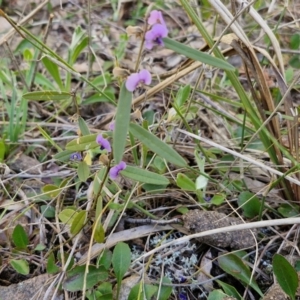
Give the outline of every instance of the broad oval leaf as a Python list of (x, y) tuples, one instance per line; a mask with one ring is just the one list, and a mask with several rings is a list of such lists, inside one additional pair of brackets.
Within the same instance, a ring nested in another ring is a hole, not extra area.
[(53, 101), (57, 101), (69, 99), (72, 95), (68, 92), (57, 91), (47, 90), (43, 90), (45, 91), (40, 91), (30, 92), (23, 94), (23, 98), (27, 100), (31, 100), (40, 101), (44, 100), (47, 101), (51, 100)]
[(88, 178), (90, 175), (90, 169), (86, 162), (85, 161), (81, 161), (78, 165), (78, 167), (77, 171), (78, 177), (81, 182), (86, 182)]
[(27, 234), (24, 229), (20, 224), (17, 224), (14, 229), (12, 235), (12, 239), (16, 247), (20, 249), (26, 249), (27, 245), (28, 247), (29, 242)]
[(162, 175), (146, 170), (136, 167), (131, 166), (127, 166), (125, 169), (120, 172), (122, 175), (126, 177), (136, 181), (150, 184), (163, 185), (167, 185), (169, 184), (169, 180), (165, 177)]
[(296, 271), (292, 266), (282, 255), (276, 254), (275, 254), (273, 258), (273, 270), (277, 280), (279, 284), (282, 289), (291, 299), (295, 299), (295, 295), (298, 287), (298, 276)]
[[(128, 299), (129, 300), (135, 300), (140, 299), (140, 300), (144, 299), (149, 300), (153, 299), (152, 296), (158, 291), (158, 287), (150, 284), (143, 284), (143, 282), (140, 282), (132, 288), (129, 294)], [(158, 299), (160, 298), (156, 298), (154, 299)], [(144, 286), (141, 286), (142, 285)]]
[(243, 191), (238, 197), (238, 204), (242, 209), (245, 217), (249, 218), (253, 218), (258, 216), (260, 212), (262, 203), (262, 201), (254, 194), (248, 191)]
[(11, 260), (10, 263), (13, 268), (20, 274), (24, 275), (28, 275), (29, 273), (29, 265), (27, 261), (23, 259), (19, 259), (21, 260)]
[(122, 242), (119, 242), (115, 247), (113, 252), (112, 261), (113, 268), (115, 273), (118, 284), (119, 287), (120, 285), (123, 277), (129, 268), (131, 261), (131, 253), (130, 249), (128, 245)]
[(132, 100), (132, 93), (127, 90), (124, 82), (121, 87), (119, 99), (117, 109), (115, 122), (115, 126), (113, 134), (113, 150), (114, 158), (117, 164), (121, 161), (124, 153), (124, 149), (125, 149), (128, 130), (130, 120), (130, 116)]
[[(84, 282), (86, 267), (85, 265), (81, 266), (77, 266), (73, 269), (71, 271), (67, 272), (67, 279), (64, 281), (63, 286), (64, 289), (71, 292), (82, 291), (84, 284)], [(107, 271), (101, 265), (98, 269), (94, 266), (89, 266), (88, 268), (88, 272), (86, 276), (86, 289), (90, 289), (91, 288), (98, 283), (107, 279), (108, 275)]]
[(193, 59), (193, 60), (202, 62), (205, 64), (219, 68), (225, 70), (234, 71), (235, 67), (223, 60), (215, 57), (206, 53), (192, 48), (169, 38), (163, 38), (164, 43), (166, 48), (170, 49), (189, 58)]
[(257, 284), (254, 278), (252, 276), (252, 281), (250, 282), (251, 277), (251, 273), (249, 269), (244, 263), (241, 258), (240, 258), (236, 255), (231, 253), (218, 257), (219, 266), (227, 273), (231, 275), (237, 279), (242, 281), (243, 283), (252, 287), (259, 295), (263, 296), (263, 294)]
[(70, 232), (74, 235), (75, 235), (80, 232), (83, 227), (86, 220), (87, 215), (87, 211), (81, 211), (77, 213), (77, 214), (74, 218), (72, 222)]
[(140, 126), (136, 124), (131, 123), (130, 126), (130, 130), (131, 134), (137, 138), (139, 140), (152, 151), (156, 153), (163, 158), (172, 163), (178, 166), (183, 167), (187, 166), (187, 164), (183, 157), (179, 155), (179, 153), (171, 147), (148, 131)]
[(76, 217), (78, 213), (73, 209), (71, 209), (67, 208), (60, 212), (58, 216), (61, 222), (65, 224), (71, 225), (75, 217)]

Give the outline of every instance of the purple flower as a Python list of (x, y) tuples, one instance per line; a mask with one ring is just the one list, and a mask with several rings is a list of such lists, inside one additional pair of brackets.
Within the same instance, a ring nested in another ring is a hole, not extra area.
[(109, 130), (113, 131), (115, 128), (115, 121), (111, 121), (108, 126)]
[(161, 24), (155, 24), (150, 30), (146, 32), (145, 37), (145, 47), (150, 50), (152, 49), (154, 45), (158, 45), (163, 46), (164, 44), (162, 38), (167, 37), (168, 33), (168, 30), (166, 26)]
[(150, 14), (148, 20), (148, 24), (151, 25), (157, 24), (161, 24), (165, 26), (166, 26), (165, 22), (162, 15), (161, 11), (156, 10), (152, 10)]
[(139, 84), (144, 84), (148, 85), (150, 84), (152, 79), (151, 76), (150, 72), (147, 70), (142, 70), (138, 73), (134, 73), (129, 76), (126, 81), (126, 86), (127, 90), (131, 92), (135, 90)]
[(73, 161), (80, 161), (82, 160), (82, 156), (80, 152), (74, 152), (76, 153), (72, 153), (70, 156), (70, 160)]
[(103, 138), (104, 137), (100, 134), (99, 134), (96, 139), (96, 142), (100, 145), (100, 149), (102, 150), (106, 149), (108, 151), (106, 152), (111, 152), (111, 147), (110, 143), (107, 139)]
[(121, 162), (110, 169), (109, 174), (109, 175), (112, 180), (116, 180), (116, 179), (118, 176), (120, 172), (121, 171), (125, 169), (126, 167), (126, 163), (122, 161)]

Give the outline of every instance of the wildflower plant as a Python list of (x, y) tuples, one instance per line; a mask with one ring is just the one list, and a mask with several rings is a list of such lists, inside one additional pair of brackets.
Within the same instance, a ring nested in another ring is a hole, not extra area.
[[(217, 68), (232, 86), (240, 102), (234, 102), (210, 91), (206, 92), (214, 102), (204, 108), (217, 111), (213, 104), (224, 99), (226, 103), (245, 111), (244, 120), (228, 111), (216, 112), (222, 117), (242, 129), (241, 148), (246, 144), (245, 131), (258, 136), (260, 144), (269, 152), (271, 160), (276, 166), (283, 166), (283, 154), (289, 159), (294, 169), (281, 169), (275, 174), (280, 176), (274, 184), (280, 181), (287, 200), (297, 194), (288, 181), (298, 169), (297, 159), (281, 144), (281, 131), (275, 119), (270, 117), (271, 134), (260, 108), (271, 113), (275, 111), (266, 85), (261, 85), (265, 78), (258, 62), (249, 74), (257, 68), (258, 89), (253, 91), (252, 97), (260, 93), (259, 99), (269, 99), (264, 104), (255, 106), (241, 85), (234, 67), (226, 61), (217, 45), (228, 40), (221, 37), (215, 42), (187, 0), (180, 0), (182, 7), (203, 37), (211, 53), (206, 53), (177, 41), (167, 19), (161, 10), (153, 10), (145, 16), (144, 26), (131, 26), (124, 31), (115, 47), (111, 52), (115, 58), (115, 69), (111, 71), (112, 63), (101, 67), (101, 75), (89, 71), (79, 73), (77, 60), (88, 57), (92, 66), (95, 42), (86, 30), (79, 26), (74, 30), (66, 57), (63, 58), (23, 26), (15, 23), (0, 9), (0, 13), (32, 48), (21, 53), (30, 64), (29, 70), (13, 70), (10, 80), (7, 70), (0, 70), (0, 88), (6, 111), (2, 123), (5, 128), (0, 139), (0, 162), (5, 160), (10, 151), (10, 143), (18, 143), (19, 138), (26, 133), (22, 147), (36, 133), (32, 130), (27, 131), (28, 101), (41, 101), (41, 112), (58, 121), (60, 113), (67, 112), (66, 121), (72, 114), (74, 122), (69, 126), (56, 126), (55, 138), (51, 136), (51, 127), (36, 125), (36, 129), (47, 143), (36, 156), (43, 164), (46, 156), (51, 155), (51, 162), (38, 175), (45, 183), (41, 188), (42, 194), (30, 201), (21, 193), (7, 199), (24, 198), (29, 207), (17, 206), (24, 216), (28, 210), (40, 223), (40, 230), (55, 219), (55, 234), (48, 240), (55, 244), (59, 243), (59, 252), (51, 248), (41, 254), (48, 262), (39, 269), (46, 269), (49, 274), (61, 273), (56, 284), (68, 293), (81, 292), (82, 298), (95, 299), (113, 299), (112, 283), (116, 279), (116, 290), (119, 295), (123, 278), (132, 264), (132, 251), (138, 266), (144, 266), (143, 256), (147, 247), (141, 252), (123, 242), (125, 238), (129, 239), (135, 234), (129, 229), (124, 229), (124, 235), (115, 233), (115, 229), (126, 213), (138, 213), (152, 219), (157, 218), (155, 212), (147, 210), (151, 205), (145, 199), (151, 194), (151, 199), (168, 193), (171, 187), (181, 189), (194, 203), (207, 209), (225, 204), (228, 195), (239, 193), (237, 205), (243, 215), (261, 219), (265, 208), (260, 198), (254, 198), (254, 193), (244, 192), (245, 184), (227, 183), (222, 179), (230, 172), (222, 166), (207, 172), (207, 166), (221, 154), (214, 149), (202, 149), (200, 130), (189, 127), (199, 112), (199, 105), (195, 111), (193, 106), (201, 87), (193, 82), (175, 89), (183, 83), (178, 80), (196, 69)], [(171, 282), (181, 283), (188, 279), (194, 280), (194, 274), (198, 268), (198, 257), (194, 243), (186, 242), (179, 251), (177, 247), (169, 246), (150, 259), (145, 272), (159, 283), (145, 284), (141, 281), (132, 288), (128, 299), (138, 299), (142, 297), (142, 291), (147, 290), (147, 298), (166, 300), (172, 294)], [(28, 275), (33, 268), (29, 268), (29, 263), (37, 257), (31, 253), (45, 250), (49, 245), (39, 245), (33, 248), (37, 240), (48, 242), (43, 231), (36, 239), (19, 225), (15, 225), (11, 239), (15, 246), (14, 255), (5, 257), (5, 263), (21, 274)], [(144, 55), (150, 56), (163, 48), (167, 48), (191, 60), (192, 64), (176, 69), (172, 75), (165, 79), (156, 74), (154, 66), (141, 64)], [(159, 92), (164, 93), (164, 98), (168, 98), (167, 113), (159, 121), (149, 124), (143, 113), (137, 120), (135, 111), (143, 101), (151, 101)], [(260, 288), (252, 280), (253, 276), (240, 258), (229, 256), (219, 260), (219, 265), (229, 274), (235, 276), (261, 296)], [(218, 2), (219, 6), (214, 7), (220, 15), (226, 11), (226, 20), (238, 38), (240, 43), (230, 40), (230, 47), (237, 52), (249, 48), (246, 57), (255, 62), (256, 54), (243, 34), (239, 30), (237, 19), (228, 20), (229, 14), (219, 1), (208, 1), (213, 5)], [(81, 109), (84, 104), (99, 104), (106, 102), (115, 107), (114, 116), (108, 116), (104, 126), (94, 126), (93, 120), (86, 120)], [(188, 154), (193, 156), (194, 165), (177, 150), (177, 132), (174, 128), (173, 123), (187, 129), (190, 140), (196, 141), (195, 151)], [(129, 38), (140, 40), (139, 54), (129, 70), (121, 64), (125, 56)], [(288, 268), (295, 280), (297, 275), (289, 264), (278, 256), (274, 262), (275, 270), (279, 270), (282, 265)], [(150, 247), (154, 249), (177, 238), (164, 239), (157, 233), (158, 239), (150, 239)], [(299, 212), (299, 206), (288, 206), (277, 211), (284, 216)], [(178, 212), (184, 213), (191, 208), (182, 201), (176, 208)], [(226, 291), (241, 299), (237, 290), (224, 286)], [(18, 77), (25, 81), (22, 92), (18, 88)], [(280, 65), (282, 60), (277, 47), (273, 47)], [(118, 17), (119, 8), (114, 1), (114, 18)], [(215, 195), (209, 197), (211, 185), (217, 188)], [(276, 271), (280, 284), (285, 285), (285, 279)], [(136, 97), (140, 86), (145, 87), (146, 92)], [(280, 82), (281, 94), (286, 92), (284, 81)], [(61, 167), (65, 168), (65, 173), (54, 174)], [(293, 299), (294, 284), (288, 292)], [(295, 118), (286, 111), (286, 120)], [(87, 238), (89, 246), (80, 248)], [(61, 131), (64, 135), (61, 140), (56, 133)], [(74, 189), (75, 193), (66, 193), (66, 189)], [(232, 269), (242, 270), (233, 275)], [(4, 215), (9, 205), (5, 202)], [(33, 118), (40, 118), (37, 112)], [(35, 175), (24, 174), (30, 178)], [(3, 183), (11, 179), (4, 178)]]

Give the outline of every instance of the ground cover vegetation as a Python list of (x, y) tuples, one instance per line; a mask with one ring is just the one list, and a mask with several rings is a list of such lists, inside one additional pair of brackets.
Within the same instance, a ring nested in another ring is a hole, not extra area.
[(300, 5), (297, 1), (189, 0), (149, 1), (39, 1), (19, 0), (15, 1), (0, 1), (0, 61), (0, 299), (181, 299), (296, 299), (300, 296), (299, 279), (299, 229), (300, 217), (299, 131), (300, 71)]

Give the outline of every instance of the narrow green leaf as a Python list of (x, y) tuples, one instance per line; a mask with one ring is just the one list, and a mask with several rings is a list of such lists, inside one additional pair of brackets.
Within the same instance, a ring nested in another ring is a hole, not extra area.
[(162, 141), (151, 133), (140, 126), (136, 124), (131, 123), (130, 126), (130, 133), (138, 139), (151, 150), (159, 155), (163, 158), (172, 163), (178, 166), (183, 167), (187, 166), (186, 162), (183, 157), (178, 154), (178, 152), (164, 142)]
[(81, 211), (77, 213), (77, 214), (74, 218), (71, 227), (70, 232), (74, 235), (75, 235), (80, 232), (84, 225), (86, 220), (87, 215), (87, 211)]
[(216, 281), (223, 289), (226, 294), (235, 298), (239, 300), (242, 300), (242, 297), (235, 288), (235, 287), (223, 282), (219, 280), (216, 280)]
[(3, 162), (5, 156), (6, 148), (4, 140), (1, 138), (0, 139), (0, 162)]
[(177, 186), (184, 190), (189, 191), (196, 191), (195, 183), (189, 178), (184, 174), (180, 173), (177, 174), (176, 182)]
[(53, 158), (56, 160), (62, 161), (65, 162), (70, 160), (70, 156), (75, 152), (71, 150), (63, 150), (65, 151), (61, 151), (55, 154)]
[(124, 82), (121, 87), (119, 99), (117, 109), (115, 123), (115, 128), (113, 134), (113, 150), (114, 158), (117, 164), (121, 161), (123, 156), (126, 144), (127, 134), (130, 120), (130, 116), (132, 100), (132, 93), (127, 90)]
[[(85, 275), (86, 267), (85, 265), (81, 266), (77, 266), (73, 269), (71, 271), (67, 272), (67, 279), (64, 281), (63, 286), (64, 289), (71, 292), (82, 291), (84, 284), (84, 279)], [(107, 279), (108, 275), (107, 271), (102, 267), (97, 268), (94, 266), (89, 266), (88, 268), (88, 272), (86, 278), (86, 289), (90, 289), (91, 288), (98, 283)]]
[(242, 259), (235, 255), (236, 254), (229, 253), (218, 258), (219, 266), (227, 273), (231, 275), (245, 284), (248, 285), (254, 289), (259, 295), (263, 296), (263, 294), (257, 284), (254, 278), (252, 276), (252, 280), (250, 283), (251, 273), (248, 267), (243, 263)]
[(273, 270), (277, 280), (280, 286), (285, 293), (293, 300), (295, 299), (295, 295), (298, 287), (298, 276), (296, 271), (288, 261), (288, 260), (281, 255), (277, 254), (275, 254), (273, 258)]
[(60, 89), (63, 90), (64, 88), (63, 82), (62, 82), (58, 66), (52, 61), (45, 56), (42, 59), (42, 61), (45, 67), (50, 74), (53, 78), (57, 84)]
[(89, 135), (91, 134), (88, 126), (84, 119), (80, 116), (78, 119), (78, 124), (82, 135), (84, 136)]
[(112, 261), (113, 268), (115, 273), (118, 285), (118, 291), (119, 291), (122, 279), (126, 272), (129, 268), (131, 261), (131, 253), (130, 249), (128, 245), (122, 242), (119, 242), (115, 247), (113, 252)]
[(103, 242), (105, 238), (105, 232), (103, 227), (101, 223), (99, 221), (97, 225), (96, 223), (95, 235), (94, 233), (94, 238), (97, 243), (103, 243)]
[(167, 185), (169, 184), (169, 180), (165, 177), (162, 175), (139, 168), (140, 167), (127, 166), (126, 169), (120, 172), (122, 175), (133, 180), (140, 182), (151, 184), (163, 185)]
[(189, 58), (193, 59), (193, 60), (202, 62), (208, 65), (216, 67), (225, 70), (234, 71), (235, 69), (236, 68), (224, 60), (215, 57), (211, 55), (192, 48), (169, 38), (164, 38), (163, 40), (166, 48), (170, 49)]
[(85, 161), (80, 161), (82, 162), (79, 162), (77, 171), (78, 177), (81, 182), (86, 182), (90, 174), (90, 168)]
[(26, 249), (29, 243), (29, 242), (27, 234), (24, 229), (20, 224), (17, 224), (14, 229), (12, 235), (12, 239), (16, 247), (20, 249)]
[(23, 259), (19, 259), (21, 260), (11, 260), (10, 263), (13, 268), (20, 274), (24, 275), (28, 275), (29, 273), (29, 265), (27, 261)]
[(86, 151), (95, 148), (99, 147), (99, 145), (96, 141), (97, 134), (92, 134), (90, 135), (86, 135), (78, 138), (70, 142), (66, 145), (66, 150), (73, 151), (73, 152), (82, 151)]
[(46, 101), (58, 101), (70, 99), (71, 95), (69, 92), (65, 92), (48, 90), (43, 90), (45, 91), (40, 91), (30, 92), (23, 94), (23, 98), (27, 100), (41, 101), (45, 100)]
[(190, 85), (187, 85), (183, 87), (180, 87), (176, 95), (176, 97), (174, 103), (177, 105), (178, 109), (182, 107), (185, 103), (190, 95), (191, 87)]

